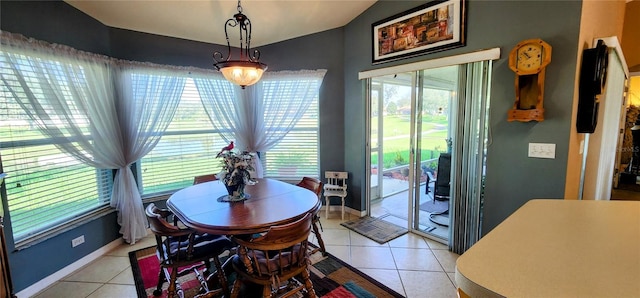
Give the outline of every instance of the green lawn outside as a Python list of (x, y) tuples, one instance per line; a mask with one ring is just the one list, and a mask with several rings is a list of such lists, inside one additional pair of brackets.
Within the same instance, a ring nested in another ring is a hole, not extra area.
[[(384, 149), (383, 165), (385, 169), (408, 164), (409, 160), (410, 126), (410, 122), (407, 116), (388, 115), (384, 117), (384, 130), (383, 151)], [(434, 116), (423, 116), (421, 144), (421, 158), (423, 161), (433, 159), (438, 157), (440, 152), (447, 152), (447, 143), (446, 139), (448, 134), (446, 129), (447, 121), (446, 117), (442, 115), (436, 115)], [(371, 157), (372, 164), (377, 163), (378, 154), (374, 153)], [(378, 117), (372, 117), (372, 127), (377, 127)], [(376, 133), (372, 133), (372, 138), (377, 138)]]
[[(384, 115), (384, 124), (385, 138), (400, 135), (406, 135), (410, 134), (410, 122), (408, 116), (392, 115)], [(449, 123), (445, 115), (423, 115), (422, 124), (422, 130), (425, 131), (433, 129), (437, 126), (446, 125)], [(371, 125), (373, 132), (371, 137), (376, 137), (377, 135), (378, 117), (371, 117)]]

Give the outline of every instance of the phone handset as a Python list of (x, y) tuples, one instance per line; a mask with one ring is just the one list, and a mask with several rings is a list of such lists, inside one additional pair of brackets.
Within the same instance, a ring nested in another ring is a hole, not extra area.
[(602, 40), (598, 40), (596, 47), (597, 51), (596, 56), (593, 86), (596, 95), (600, 95), (605, 86), (607, 74), (608, 62), (608, 48)]

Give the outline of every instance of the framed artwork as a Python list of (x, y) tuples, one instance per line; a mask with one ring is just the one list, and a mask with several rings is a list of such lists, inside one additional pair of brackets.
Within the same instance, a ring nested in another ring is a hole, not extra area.
[(466, 17), (465, 6), (465, 0), (435, 0), (372, 24), (373, 38), (373, 64), (415, 56), (427, 53), (445, 50), (465, 45), (465, 21)]

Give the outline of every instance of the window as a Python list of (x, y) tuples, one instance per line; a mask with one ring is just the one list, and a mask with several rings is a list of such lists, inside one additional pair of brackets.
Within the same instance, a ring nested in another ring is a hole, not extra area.
[(199, 95), (193, 80), (188, 78), (177, 111), (169, 127), (154, 149), (138, 163), (138, 177), (141, 177), (142, 192), (145, 197), (168, 192), (183, 188), (192, 184), (194, 176), (209, 174), (216, 174), (221, 171), (220, 161), (214, 158), (220, 149), (226, 145), (212, 125), (204, 109)]
[[(172, 122), (160, 141), (152, 151), (144, 157), (138, 165), (138, 173), (142, 180), (142, 192), (145, 197), (171, 192), (192, 185), (194, 176), (208, 174), (217, 174), (221, 169), (220, 161), (215, 159), (215, 155), (227, 144), (219, 134), (224, 133), (228, 135), (230, 131), (221, 131), (214, 128), (207, 115), (194, 81), (188, 78), (176, 114)], [(291, 105), (299, 104), (301, 100), (308, 100), (308, 108), (293, 128), (280, 142), (267, 152), (261, 152), (261, 159), (264, 170), (264, 176), (286, 180), (298, 180), (303, 176), (318, 176), (319, 170), (318, 130), (319, 126), (318, 91), (310, 97), (294, 92), (287, 80), (296, 81), (289, 79), (274, 79), (263, 81), (265, 104), (271, 108), (265, 108), (265, 120), (271, 116), (286, 116)], [(230, 84), (212, 84), (214, 88), (233, 88)], [(286, 129), (273, 124), (271, 129), (286, 132)], [(232, 90), (225, 90), (222, 94), (231, 94)]]
[[(307, 100), (308, 107), (305, 112), (299, 119), (295, 125), (280, 142), (267, 152), (261, 155), (265, 165), (265, 176), (286, 180), (298, 180), (304, 176), (319, 177), (319, 112), (318, 93), (308, 96), (295, 92), (296, 79), (287, 79), (263, 82), (266, 102), (276, 102), (277, 109), (265, 109), (272, 115), (265, 115), (265, 118), (278, 118), (280, 114), (287, 114), (287, 106), (301, 104), (300, 101)], [(272, 130), (278, 130), (280, 126), (274, 125)]]
[[(2, 170), (8, 174), (5, 180), (6, 184), (8, 205), (13, 233), (16, 244), (26, 241), (35, 236), (59, 227), (63, 224), (82, 217), (108, 204), (111, 195), (112, 181), (112, 170), (97, 170), (78, 161), (61, 151), (56, 145), (62, 145), (60, 140), (49, 137), (41, 133), (15, 98), (25, 96), (24, 92), (17, 83), (18, 78), (13, 73), (5, 55), (0, 55), (0, 73), (2, 77), (0, 84), (0, 152), (2, 159)], [(38, 78), (31, 66), (37, 63), (55, 73), (63, 62), (23, 55), (18, 55), (14, 63), (23, 70), (22, 74), (29, 74), (25, 78), (36, 97), (44, 97), (55, 91), (39, 84)], [(52, 119), (48, 122), (64, 131), (67, 127), (58, 119)], [(70, 89), (61, 88), (64, 98), (70, 98)], [(87, 119), (77, 116), (74, 120), (78, 123), (87, 123)], [(65, 79), (60, 76), (59, 80), (64, 88)], [(51, 107), (41, 106), (44, 110)], [(72, 105), (72, 101), (67, 102)]]

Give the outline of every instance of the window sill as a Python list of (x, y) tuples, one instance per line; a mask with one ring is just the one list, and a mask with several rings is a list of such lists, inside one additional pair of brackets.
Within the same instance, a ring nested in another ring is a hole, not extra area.
[(56, 226), (44, 231), (28, 236), (23, 239), (14, 242), (15, 246), (14, 251), (19, 251), (30, 247), (52, 238), (60, 234), (80, 226), (98, 218), (117, 211), (108, 205), (106, 205), (91, 212), (86, 213), (79, 217)]

